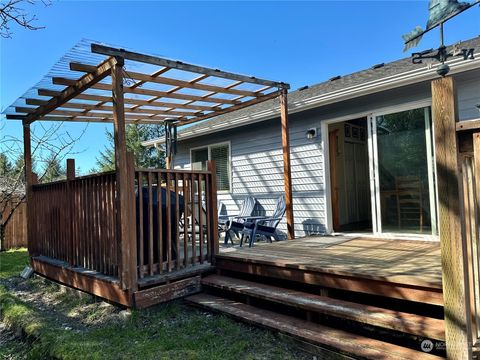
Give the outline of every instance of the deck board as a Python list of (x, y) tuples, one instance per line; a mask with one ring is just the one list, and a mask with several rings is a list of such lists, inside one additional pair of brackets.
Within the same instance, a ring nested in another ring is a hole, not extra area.
[(252, 247), (222, 249), (217, 258), (235, 260), (268, 265), (340, 275), (361, 277), (383, 281), (438, 289), (442, 288), (440, 253), (439, 243), (432, 241), (419, 241), (366, 238), (331, 237), (311, 237), (300, 239), (270, 243), (259, 243)]

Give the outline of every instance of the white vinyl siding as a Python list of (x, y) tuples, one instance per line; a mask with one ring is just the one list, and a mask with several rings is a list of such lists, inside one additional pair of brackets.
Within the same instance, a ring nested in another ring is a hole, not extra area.
[[(290, 130), (291, 168), (295, 230), (296, 236), (325, 233), (327, 229), (327, 213), (325, 167), (322, 140), (329, 135), (321, 133), (323, 122), (339, 117), (352, 115), (367, 116), (373, 111), (388, 107), (399, 106), (418, 101), (427, 102), (431, 99), (431, 90), (430, 81), (391, 90), (297, 113), (291, 113), (289, 117)], [(218, 131), (213, 127), (209, 128), (209, 133), (186, 139), (180, 139), (178, 143), (178, 152), (175, 157), (175, 167), (187, 169), (192, 165), (192, 149), (206, 149), (217, 143), (225, 143), (226, 138), (230, 142), (229, 155), (230, 191), (218, 192), (218, 200), (224, 204), (224, 210), (229, 214), (236, 214), (246, 196), (254, 196), (258, 202), (253, 215), (270, 215), (274, 211), (276, 198), (284, 194), (283, 162), (280, 118), (273, 119)], [(479, 72), (475, 72), (475, 76), (467, 74), (457, 82), (460, 119), (479, 118), (479, 113), (475, 105), (480, 103)], [(310, 140), (306, 138), (306, 131), (311, 128), (317, 128), (318, 136)], [(286, 237), (287, 228), (284, 217), (277, 229)]]

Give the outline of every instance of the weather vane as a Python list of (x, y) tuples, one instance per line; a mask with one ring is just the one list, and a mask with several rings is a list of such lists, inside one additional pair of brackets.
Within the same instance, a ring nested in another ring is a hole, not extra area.
[(402, 36), (405, 43), (404, 51), (416, 46), (419, 44), (424, 34), (437, 27), (440, 27), (440, 46), (437, 50), (431, 49), (421, 52), (412, 53), (412, 62), (415, 64), (420, 64), (426, 59), (435, 59), (441, 63), (437, 69), (437, 73), (443, 77), (451, 70), (445, 62), (449, 57), (460, 56), (465, 60), (474, 59), (474, 48), (464, 49), (456, 49), (452, 52), (448, 52), (444, 43), (443, 27), (444, 23), (468, 9), (480, 3), (480, 0), (476, 0), (473, 2), (459, 2), (456, 0), (430, 0), (429, 5), (429, 17), (425, 31), (419, 25), (409, 33)]

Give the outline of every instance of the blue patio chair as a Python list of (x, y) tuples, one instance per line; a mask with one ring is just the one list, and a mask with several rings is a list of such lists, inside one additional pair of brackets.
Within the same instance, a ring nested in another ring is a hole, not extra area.
[(225, 232), (225, 238), (224, 245), (228, 244), (229, 239), (233, 245), (233, 239), (231, 235), (231, 232), (235, 233), (236, 236), (239, 237), (239, 232), (243, 229), (243, 225), (246, 219), (252, 216), (253, 211), (256, 204), (256, 200), (253, 196), (249, 196), (244, 199), (240, 211), (237, 215), (228, 216), (228, 220), (226, 221), (224, 226)]
[(249, 238), (249, 247), (253, 247), (252, 246), (257, 236), (261, 236), (265, 237), (268, 241), (272, 242), (271, 237), (276, 241), (280, 240), (276, 231), (278, 225), (282, 219), (284, 215), (286, 210), (286, 205), (285, 198), (283, 195), (277, 199), (275, 209), (271, 217), (255, 217), (247, 218), (243, 225), (244, 225), (241, 234), (240, 246), (242, 246), (244, 238)]

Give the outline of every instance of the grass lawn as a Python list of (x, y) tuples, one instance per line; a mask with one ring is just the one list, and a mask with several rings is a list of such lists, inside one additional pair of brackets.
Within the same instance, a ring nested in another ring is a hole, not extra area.
[(15, 250), (9, 250), (5, 252), (0, 252), (0, 280), (9, 278), (13, 276), (18, 276), (19, 274), (28, 263), (28, 254), (27, 249), (23, 248)]
[(156, 306), (148, 309), (129, 312), (106, 303), (87, 295), (79, 296), (77, 291), (72, 291), (38, 278), (24, 281), (13, 277), (22, 269), (26, 262), (26, 251), (0, 252), (0, 261), (2, 265), (0, 283), (0, 314), (2, 322), (11, 328), (21, 328), (27, 335), (24, 340), (25, 346), (12, 343), (5, 349), (0, 346), (0, 358), (19, 359), (39, 359), (48, 358), (71, 359), (247, 359), (312, 359), (311, 355), (304, 353), (288, 340), (277, 336), (270, 332), (241, 324), (221, 315), (208, 313), (185, 305), (182, 301), (178, 301)]

